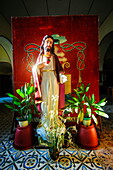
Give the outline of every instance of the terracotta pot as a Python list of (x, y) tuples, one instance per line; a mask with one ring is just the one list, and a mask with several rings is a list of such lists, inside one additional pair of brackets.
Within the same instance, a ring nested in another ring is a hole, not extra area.
[(97, 148), (99, 145), (98, 137), (96, 129), (93, 123), (91, 126), (85, 126), (81, 124), (80, 125), (80, 126), (77, 133), (77, 142), (79, 146), (80, 144), (80, 147), (85, 149), (92, 150), (97, 149)]
[(13, 145), (15, 149), (21, 150), (25, 150), (31, 148), (32, 148), (33, 144), (33, 138), (34, 140), (33, 135), (33, 129), (31, 125), (30, 123), (30, 125), (23, 127), (17, 126), (15, 134), (14, 141)]

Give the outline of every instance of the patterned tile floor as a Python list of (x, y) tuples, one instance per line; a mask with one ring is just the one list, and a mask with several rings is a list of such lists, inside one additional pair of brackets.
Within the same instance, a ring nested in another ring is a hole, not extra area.
[(25, 150), (21, 151), (14, 149), (13, 145), (13, 141), (9, 141), (9, 136), (12, 123), (12, 115), (6, 108), (5, 112), (3, 106), (0, 106), (0, 170), (24, 170), (28, 169), (37, 170), (59, 170), (63, 169), (76, 170), (101, 170), (99, 169), (108, 170), (113, 170), (113, 114), (112, 116), (113, 110), (113, 106), (110, 106), (110, 105), (105, 107), (106, 112), (110, 114), (110, 119), (102, 119), (102, 132), (99, 132), (100, 136), (100, 145), (98, 149), (96, 150), (87, 150), (81, 149), (77, 147), (65, 148), (61, 150), (60, 151), (59, 157), (57, 161), (55, 161), (51, 160), (48, 149), (38, 149), (35, 147), (32, 149)]
[(64, 169), (75, 170), (83, 170), (99, 169), (103, 169), (98, 158), (97, 159), (96, 152), (94, 151), (78, 150), (75, 148), (69, 148), (61, 150), (59, 156), (58, 160), (56, 161), (51, 160), (48, 149), (30, 149), (26, 151), (19, 151), (14, 149), (12, 145), (12, 142), (4, 141), (2, 141), (0, 146), (1, 150), (0, 149), (1, 154), (0, 161), (0, 165), (1, 169), (7, 169), (14, 170), (18, 169), (21, 170), (25, 169), (40, 170), (60, 170)]
[(11, 131), (11, 129), (13, 118), (13, 113), (10, 113), (12, 112), (8, 109), (2, 104), (0, 104), (0, 141), (3, 140), (9, 140), (9, 136)]

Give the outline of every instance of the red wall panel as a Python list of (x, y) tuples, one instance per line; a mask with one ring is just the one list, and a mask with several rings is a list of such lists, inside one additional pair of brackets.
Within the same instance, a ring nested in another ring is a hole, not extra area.
[(70, 65), (69, 69), (65, 67), (65, 74), (71, 74), (72, 83), (71, 88), (76, 88), (79, 78), (79, 74), (78, 65), (82, 70), (80, 71), (82, 75), (82, 81), (85, 83), (91, 83), (91, 87), (90, 91), (96, 95), (97, 101), (99, 97), (99, 69), (98, 46), (98, 17), (94, 15), (82, 15), (78, 16), (62, 16), (28, 17), (12, 17), (12, 30), (13, 46), (14, 68), (14, 89), (20, 88), (26, 82), (30, 82), (31, 73), (31, 69), (34, 64), (39, 53), (39, 49), (42, 39), (46, 35), (52, 35), (57, 34), (61, 39), (65, 38), (67, 40), (62, 43), (54, 45), (57, 47), (56, 52), (60, 59), (63, 64), (67, 61)]

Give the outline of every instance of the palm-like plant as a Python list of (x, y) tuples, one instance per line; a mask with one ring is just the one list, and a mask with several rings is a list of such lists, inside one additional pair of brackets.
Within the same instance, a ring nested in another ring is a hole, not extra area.
[(32, 115), (38, 112), (37, 108), (35, 104), (34, 95), (35, 90), (34, 86), (29, 84), (30, 83), (25, 83), (25, 85), (21, 87), (22, 88), (16, 90), (16, 94), (17, 93), (19, 97), (16, 96), (10, 93), (7, 93), (8, 96), (12, 98), (12, 104), (5, 101), (3, 102), (5, 102), (5, 106), (12, 110), (13, 112), (17, 112), (20, 116), (20, 118), (25, 120), (25, 119), (29, 121), (32, 119)]

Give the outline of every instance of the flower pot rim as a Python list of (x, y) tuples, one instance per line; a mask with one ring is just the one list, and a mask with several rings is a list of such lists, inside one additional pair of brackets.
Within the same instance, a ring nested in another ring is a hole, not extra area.
[(31, 124), (29, 124), (26, 126), (20, 127), (18, 124), (17, 128), (20, 129), (24, 129), (29, 126), (31, 126)]
[(84, 120), (90, 120), (92, 118), (90, 117), (84, 117), (83, 121)]
[(84, 128), (93, 128), (94, 126), (93, 122), (92, 124), (88, 126), (81, 124), (79, 125), (82, 126)]
[(26, 118), (16, 117), (17, 121), (27, 121), (27, 119)]

